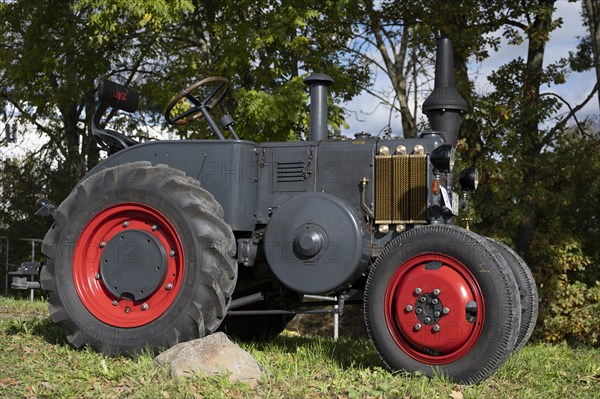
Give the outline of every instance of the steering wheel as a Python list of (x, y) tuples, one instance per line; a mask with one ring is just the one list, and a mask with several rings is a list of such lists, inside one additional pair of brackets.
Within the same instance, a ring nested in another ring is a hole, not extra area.
[[(165, 118), (168, 123), (176, 125), (186, 125), (194, 121), (199, 119), (207, 113), (216, 108), (224, 98), (229, 90), (229, 81), (223, 77), (216, 76), (203, 79), (191, 85), (185, 89), (175, 98), (169, 104), (165, 111)], [(190, 93), (204, 86), (206, 86), (217, 81), (218, 83), (202, 101)], [(171, 115), (173, 108), (184, 98), (188, 100), (192, 105), (190, 109), (176, 116)]]

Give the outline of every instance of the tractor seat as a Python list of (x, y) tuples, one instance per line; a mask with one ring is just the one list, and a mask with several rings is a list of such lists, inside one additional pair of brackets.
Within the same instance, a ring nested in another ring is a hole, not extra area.
[(93, 135), (97, 143), (101, 150), (106, 150), (110, 155), (115, 152), (130, 147), (139, 143), (140, 142), (132, 138), (116, 131), (108, 129), (94, 129)]
[(100, 150), (105, 150), (111, 155), (123, 149), (130, 147), (140, 142), (128, 136), (110, 129), (102, 128), (100, 122), (101, 118), (109, 107), (114, 108), (128, 112), (134, 112), (137, 108), (139, 101), (139, 94), (123, 86), (107, 80), (103, 80), (98, 87), (98, 98), (100, 102), (93, 119), (92, 128), (94, 138)]

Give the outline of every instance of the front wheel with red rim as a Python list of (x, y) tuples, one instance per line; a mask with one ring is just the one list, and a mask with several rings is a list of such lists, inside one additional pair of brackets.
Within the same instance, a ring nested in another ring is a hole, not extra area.
[(84, 179), (58, 208), (54, 215), (55, 223), (44, 239), (43, 251), (49, 258), (41, 276), (42, 287), (50, 292), (49, 310), (53, 321), (65, 324), (68, 342), (77, 347), (86, 345), (106, 354), (134, 354), (148, 348), (155, 351), (214, 332), (226, 314), (237, 280), (237, 264), (233, 258), (235, 246), (233, 232), (223, 220), (223, 211), (212, 195), (200, 188), (196, 180), (185, 176), (182, 172), (163, 165), (154, 166), (146, 162), (137, 162), (104, 169)]
[(488, 377), (498, 369), (511, 353), (520, 325), (520, 303), (515, 279), (503, 257), (499, 257), (486, 240), (472, 232), (453, 226), (427, 226), (410, 230), (389, 243), (370, 270), (365, 292), (365, 318), (370, 336), (383, 361), (392, 370), (420, 371), (428, 376), (443, 374), (460, 383), (476, 383)]

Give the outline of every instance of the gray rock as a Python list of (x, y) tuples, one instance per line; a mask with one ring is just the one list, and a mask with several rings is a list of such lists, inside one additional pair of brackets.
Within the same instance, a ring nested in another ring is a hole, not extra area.
[(241, 381), (255, 387), (261, 379), (263, 369), (257, 361), (248, 353), (235, 344), (222, 332), (217, 332), (206, 337), (178, 344), (157, 356), (154, 361), (164, 368), (168, 368), (170, 373), (176, 377), (184, 377), (199, 374), (211, 375), (228, 374), (230, 381)]

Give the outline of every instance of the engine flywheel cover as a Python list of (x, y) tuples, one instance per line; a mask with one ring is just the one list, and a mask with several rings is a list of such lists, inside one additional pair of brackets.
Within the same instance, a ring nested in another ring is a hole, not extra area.
[(368, 263), (368, 231), (361, 217), (346, 201), (326, 193), (302, 193), (290, 199), (276, 209), (269, 222), (265, 234), (265, 254), (272, 271), (281, 282), (297, 292), (312, 294), (331, 292), (344, 287), (365, 271)]

